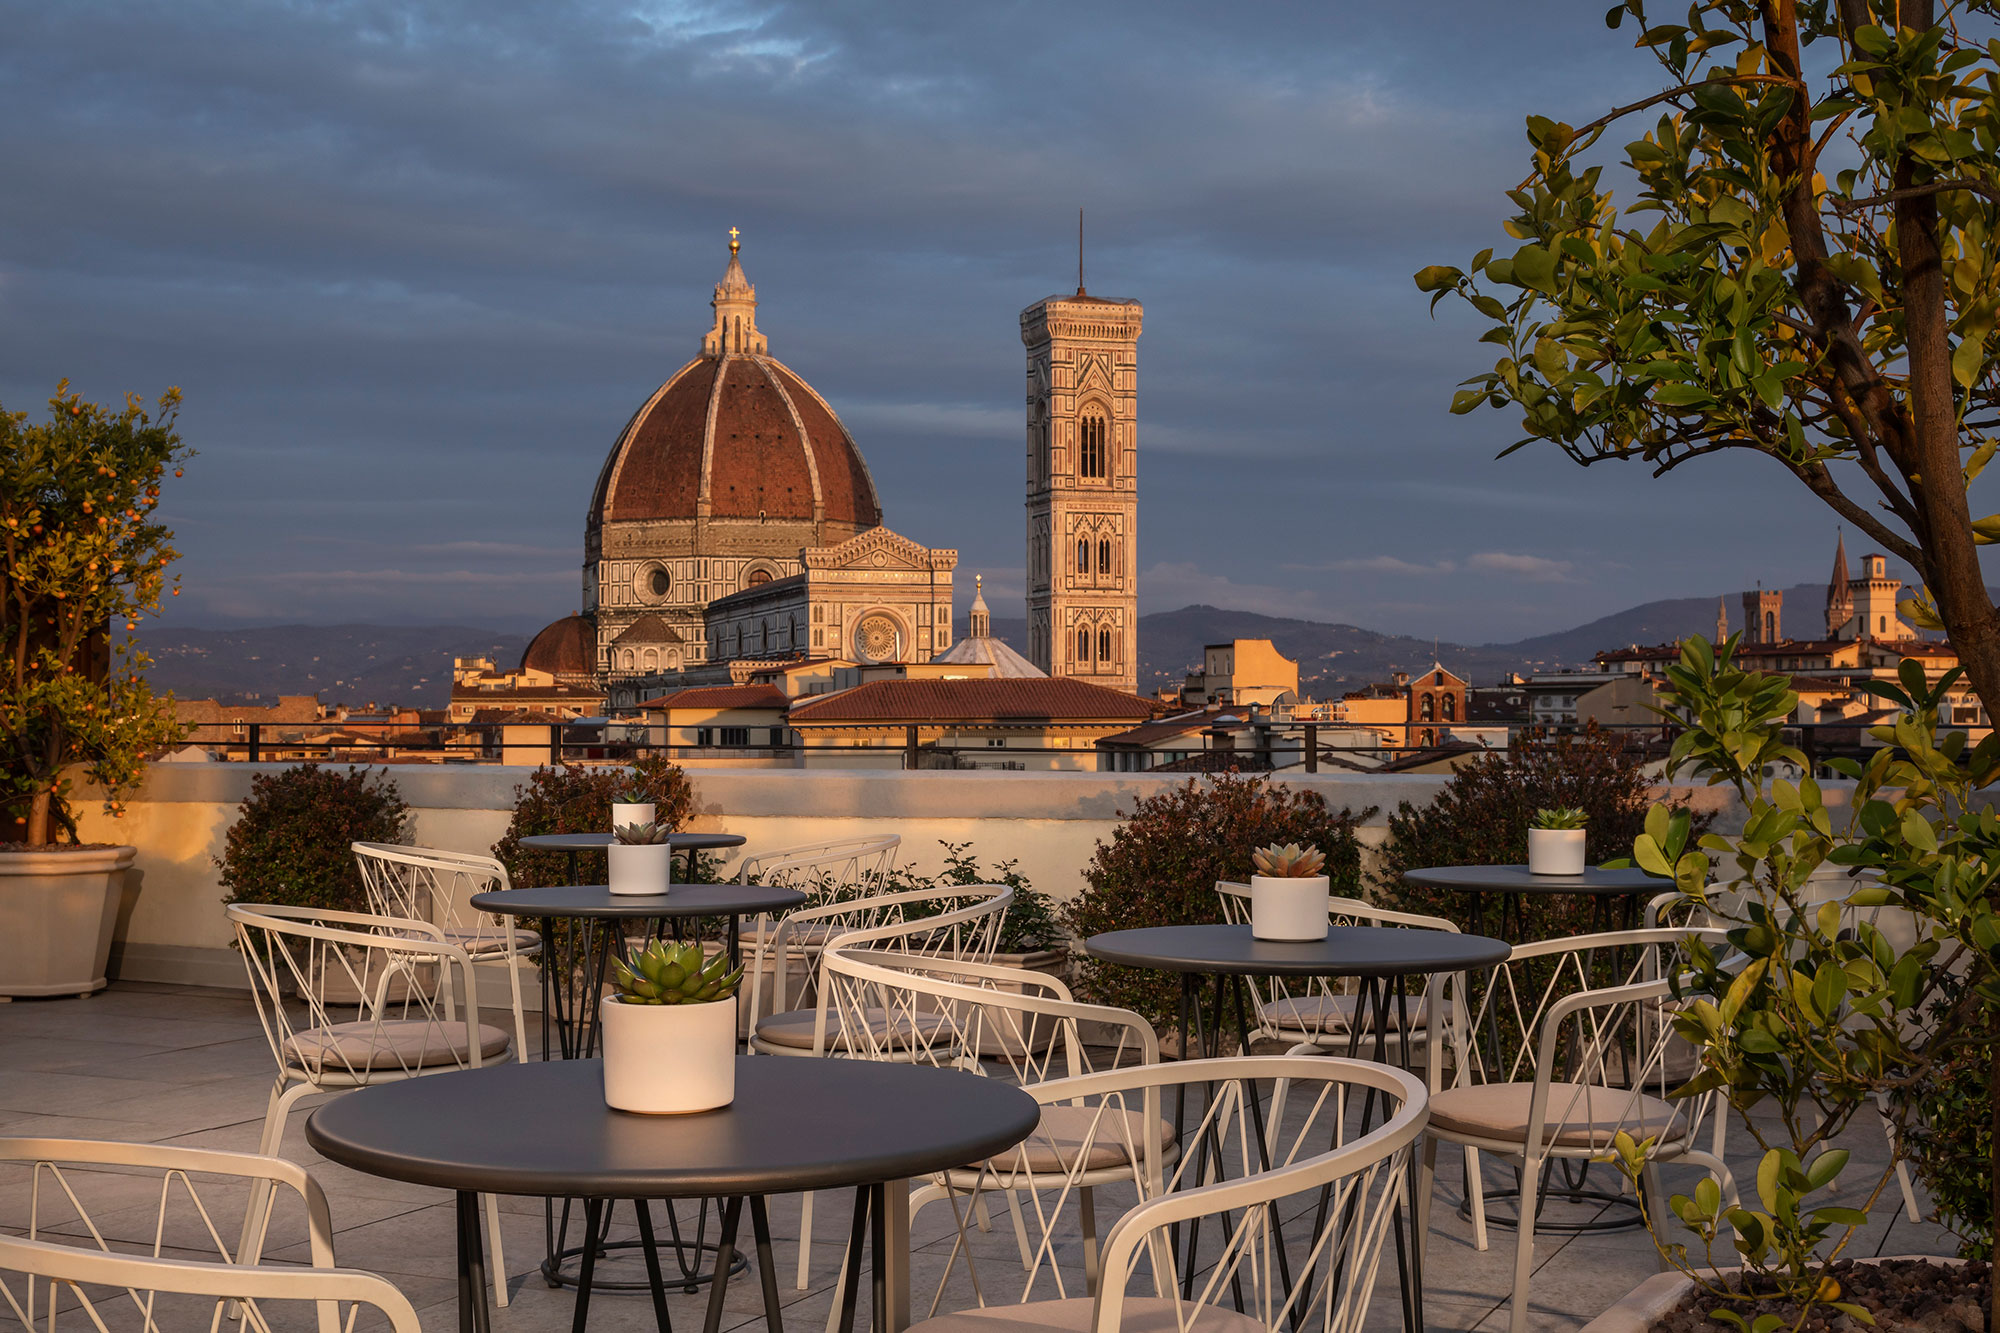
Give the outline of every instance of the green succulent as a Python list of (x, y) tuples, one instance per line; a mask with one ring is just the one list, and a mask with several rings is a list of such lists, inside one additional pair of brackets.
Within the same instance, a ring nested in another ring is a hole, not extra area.
[(730, 971), (726, 952), (707, 959), (699, 943), (676, 943), (656, 939), (632, 954), (630, 960), (611, 959), (611, 980), (620, 1000), (626, 1003), (652, 1005), (709, 1003), (733, 998), (743, 975), (742, 966)]
[(648, 822), (615, 826), (613, 832), (617, 843), (625, 845), (656, 845), (669, 842), (671, 830), (666, 824), (658, 822)]
[(1576, 830), (1585, 828), (1587, 820), (1586, 812), (1582, 808), (1568, 807), (1539, 809), (1531, 827), (1548, 830)]

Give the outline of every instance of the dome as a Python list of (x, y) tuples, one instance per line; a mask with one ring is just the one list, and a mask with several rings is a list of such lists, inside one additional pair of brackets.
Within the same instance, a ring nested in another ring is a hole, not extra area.
[(794, 372), (767, 354), (767, 340), (755, 327), (755, 291), (745, 278), (732, 240), (730, 264), (712, 299), (716, 322), (702, 341), (702, 354), (675, 373), (648, 398), (621, 433), (601, 471), (591, 505), (590, 524), (698, 519), (825, 524), (817, 540), (831, 543), (879, 525), (882, 511), (871, 477), (854, 440), (824, 400)]
[(570, 615), (556, 621), (540, 630), (524, 652), (520, 669), (548, 672), (560, 681), (571, 678), (586, 678), (594, 676), (596, 669), (596, 626), (582, 615)]

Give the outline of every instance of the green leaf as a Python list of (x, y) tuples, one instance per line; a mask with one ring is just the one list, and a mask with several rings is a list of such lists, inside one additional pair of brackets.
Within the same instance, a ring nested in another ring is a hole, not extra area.
[(1413, 276), (1418, 290), (1426, 292), (1448, 290), (1456, 286), (1465, 276), (1458, 268), (1442, 265), (1430, 265), (1420, 270)]
[(1816, 1190), (1826, 1186), (1839, 1175), (1849, 1160), (1849, 1150), (1835, 1148), (1822, 1151), (1808, 1168), (1806, 1174), (1810, 1187)]
[(1537, 244), (1530, 243), (1517, 251), (1513, 257), (1513, 272), (1516, 282), (1546, 295), (1553, 295), (1556, 260), (1552, 252)]

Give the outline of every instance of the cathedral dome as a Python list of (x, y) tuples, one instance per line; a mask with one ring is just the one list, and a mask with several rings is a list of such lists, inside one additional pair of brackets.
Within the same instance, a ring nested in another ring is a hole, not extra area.
[(755, 291), (745, 278), (732, 240), (729, 265), (714, 295), (715, 325), (703, 338), (702, 355), (685, 365), (653, 393), (627, 424), (603, 466), (592, 501), (589, 522), (593, 530), (606, 523), (696, 519), (816, 524), (822, 541), (836, 541), (879, 525), (882, 513), (874, 484), (854, 440), (824, 400), (794, 372), (767, 354), (767, 340), (755, 327)]
[(580, 615), (571, 615), (555, 621), (538, 632), (525, 650), (521, 664), (522, 671), (536, 670), (550, 673), (560, 680), (593, 676), (596, 670), (597, 634), (594, 623)]

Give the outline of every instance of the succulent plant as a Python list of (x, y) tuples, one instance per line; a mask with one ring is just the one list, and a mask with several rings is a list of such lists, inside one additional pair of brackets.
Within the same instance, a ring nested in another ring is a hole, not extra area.
[(628, 824), (614, 827), (614, 837), (618, 843), (628, 845), (655, 845), (668, 843), (671, 831), (667, 824), (656, 822)]
[(1305, 878), (1319, 876), (1324, 870), (1325, 856), (1319, 849), (1296, 844), (1272, 845), (1252, 851), (1252, 861), (1258, 873), (1267, 877), (1292, 878)]
[(1568, 807), (1539, 809), (1531, 826), (1538, 829), (1557, 830), (1579, 830), (1585, 827), (1587, 820), (1586, 812), (1582, 808)]
[(612, 798), (614, 802), (629, 804), (647, 804), (654, 802), (643, 780), (636, 776), (631, 776), (617, 789)]
[(708, 959), (699, 943), (677, 943), (655, 939), (626, 960), (611, 959), (611, 980), (619, 999), (626, 1003), (648, 1005), (696, 1004), (723, 1001), (734, 996), (744, 972), (742, 966), (730, 971), (728, 954), (722, 952)]

